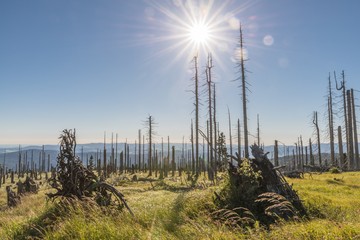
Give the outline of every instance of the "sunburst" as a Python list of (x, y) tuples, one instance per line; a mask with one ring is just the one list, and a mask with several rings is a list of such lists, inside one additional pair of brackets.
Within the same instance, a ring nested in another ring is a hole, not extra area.
[(210, 52), (214, 59), (218, 59), (219, 54), (228, 51), (231, 56), (236, 40), (236, 30), (238, 30), (240, 20), (235, 16), (249, 7), (248, 3), (229, 10), (230, 1), (216, 1), (212, 0), (204, 1), (183, 1), (179, 0), (167, 1), (159, 1), (149, 0), (147, 4), (158, 14), (149, 18), (149, 23), (156, 33), (156, 36), (153, 35), (148, 43), (162, 43), (161, 51), (157, 51), (156, 55), (169, 54), (174, 54), (173, 62), (185, 57), (188, 60), (196, 55), (205, 56)]

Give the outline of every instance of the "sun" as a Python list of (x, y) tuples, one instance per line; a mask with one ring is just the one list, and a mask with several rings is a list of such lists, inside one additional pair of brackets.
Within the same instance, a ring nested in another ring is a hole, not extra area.
[(196, 23), (190, 27), (189, 32), (189, 37), (192, 42), (199, 45), (206, 45), (210, 38), (210, 30), (209, 26), (204, 23)]
[[(234, 46), (236, 41), (234, 34), (239, 29), (240, 21), (236, 15), (243, 13), (250, 3), (236, 4), (232, 4), (232, 0), (225, 0), (221, 1), (213, 0), (200, 0), (196, 1), (182, 0), (171, 0), (167, 1), (149, 0), (144, 0), (149, 4), (145, 13), (147, 21), (145, 25), (150, 31), (146, 33), (146, 44), (158, 44), (159, 48), (152, 56), (151, 59), (156, 56), (171, 54), (172, 60), (166, 65), (171, 65), (181, 59), (186, 59), (186, 63), (195, 56), (205, 59), (208, 54), (212, 55), (214, 60), (224, 57), (226, 53), (233, 54), (232, 46)], [(217, 61), (220, 67), (226, 67), (221, 65), (222, 61)]]

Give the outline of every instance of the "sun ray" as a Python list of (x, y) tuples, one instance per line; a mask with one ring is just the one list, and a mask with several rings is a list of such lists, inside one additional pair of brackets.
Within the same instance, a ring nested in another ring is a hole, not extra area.
[(218, 66), (223, 69), (227, 68), (221, 59), (225, 57), (229, 60), (234, 53), (237, 39), (237, 31), (240, 21), (238, 14), (245, 18), (246, 14), (243, 12), (254, 3), (250, 1), (246, 1), (240, 5), (236, 4), (232, 1), (228, 0), (222, 1), (209, 0), (189, 1), (185, 0), (169, 1), (165, 1), (145, 0), (155, 13), (147, 23), (149, 28), (153, 29), (152, 37), (146, 44), (152, 44), (156, 49), (148, 61), (151, 62), (153, 57), (161, 57), (169, 54), (173, 56), (167, 65), (172, 64), (181, 59), (185, 59), (187, 63), (196, 55), (201, 59), (206, 57), (207, 54), (211, 53)]

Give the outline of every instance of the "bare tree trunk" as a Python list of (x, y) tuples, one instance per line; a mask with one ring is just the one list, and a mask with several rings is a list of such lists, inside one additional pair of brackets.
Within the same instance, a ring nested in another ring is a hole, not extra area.
[(356, 111), (355, 99), (354, 98), (354, 92), (352, 88), (351, 91), (351, 96), (352, 114), (353, 125), (354, 141), (355, 157), (355, 161), (354, 166), (357, 170), (360, 168), (359, 151), (357, 131)]
[(217, 130), (216, 113), (216, 87), (214, 83), (213, 86), (213, 108), (214, 110), (213, 115), (214, 133), (214, 144), (213, 142), (214, 148), (214, 160), (215, 164), (214, 168), (215, 174), (216, 176), (217, 170), (218, 153), (217, 149), (218, 143), (217, 145), (218, 137)]
[[(208, 177), (210, 177), (211, 166), (210, 165), (210, 145), (208, 140), (207, 143), (208, 141), (207, 148), (207, 167)], [(207, 119), (207, 139), (209, 139), (209, 122)]]
[(168, 135), (168, 146), (167, 150), (168, 149), (167, 153), (167, 157), (165, 169), (165, 177), (168, 177), (168, 172), (170, 160), (169, 161), (170, 157), (170, 140)]
[(20, 178), (21, 174), (21, 159), (22, 161), (21, 156), (21, 148), (19, 144), (18, 157), (18, 170), (17, 168), (18, 174), (18, 178)]
[(274, 151), (274, 164), (275, 166), (279, 166), (278, 151), (278, 142), (279, 141), (275, 140)]
[(172, 159), (171, 164), (172, 162), (171, 166), (172, 164), (172, 177), (176, 176), (175, 175), (175, 167), (176, 169), (175, 160), (175, 146), (172, 146)]
[(105, 180), (107, 177), (107, 163), (106, 148), (106, 132), (104, 132), (104, 144), (103, 155), (104, 167), (103, 165), (104, 169), (103, 171), (104, 175)]
[(212, 172), (214, 170), (213, 147), (213, 135), (212, 108), (212, 99), (211, 88), (212, 82), (211, 77), (212, 61), (211, 55), (209, 53), (206, 69), (206, 77), (208, 88), (208, 104), (209, 124), (209, 134), (208, 139), (209, 143), (210, 155), (210, 168)]
[(117, 166), (118, 158), (117, 160), (118, 154), (118, 135), (116, 132), (116, 144), (115, 159), (115, 163), (114, 170), (116, 174), (117, 172), (118, 168), (117, 170)]
[(194, 148), (194, 141), (193, 136), (194, 138), (193, 134), (194, 136), (193, 131), (193, 122), (191, 119), (191, 158), (192, 162), (191, 160), (192, 164), (192, 174), (195, 174), (195, 163)]
[(329, 128), (330, 146), (330, 157), (331, 163), (334, 167), (335, 163), (335, 157), (334, 138), (334, 131), (333, 110), (332, 91), (330, 77), (330, 72), (329, 74), (329, 80), (328, 78), (329, 84), (329, 88), (328, 107), (328, 120)]
[(110, 175), (113, 171), (114, 161), (114, 153), (115, 155), (114, 148), (113, 134), (112, 132), (111, 139), (111, 154), (109, 168), (110, 172), (109, 173)]
[(299, 158), (298, 145), (299, 144), (295, 143), (295, 158), (296, 162), (295, 166), (296, 164), (296, 169), (299, 169)]
[(338, 126), (338, 139), (339, 155), (339, 167), (342, 168), (344, 167), (345, 161), (343, 150), (342, 135), (341, 126)]
[(232, 140), (231, 125), (231, 117), (229, 107), (228, 110), (228, 115), (229, 131), (229, 135), (230, 151), (230, 155), (233, 156)]
[(197, 57), (194, 57), (195, 71), (195, 78), (194, 76), (195, 84), (195, 155), (196, 167), (196, 171), (198, 175), (200, 174), (199, 167), (199, 93), (198, 76), (198, 72)]
[[(343, 70), (342, 73), (342, 78), (341, 85), (339, 88), (338, 86), (336, 78), (336, 74), (334, 71), (334, 76), (336, 84), (336, 89), (340, 91), (341, 90), (342, 90), (343, 102), (344, 122), (345, 134), (346, 139), (347, 153), (347, 168), (349, 168), (349, 152), (350, 154), (349, 143), (348, 121), (347, 106), (346, 94), (345, 79), (345, 75)], [(344, 165), (343, 167), (345, 167)]]
[(139, 143), (138, 152), (139, 157), (138, 166), (139, 164), (138, 169), (139, 173), (141, 170), (141, 129), (139, 129), (138, 132), (138, 145)]
[(291, 169), (295, 170), (296, 168), (296, 160), (295, 149), (292, 149), (293, 155), (293, 168)]
[(237, 124), (237, 128), (238, 134), (237, 132), (238, 137), (237, 135), (238, 139), (238, 153), (240, 158), (240, 160), (242, 155), (241, 150), (241, 134), (240, 123), (240, 119), (238, 118)]
[(316, 111), (314, 113), (313, 119), (313, 123), (316, 129), (317, 137), (318, 151), (319, 165), (322, 166), (321, 151), (321, 146), (320, 135), (320, 131), (318, 123), (318, 115)]
[(245, 158), (249, 158), (249, 152), (248, 133), (247, 114), (247, 97), (246, 93), (247, 85), (245, 74), (245, 68), (244, 64), (245, 60), (244, 58), (243, 39), (242, 28), (240, 24), (240, 61), (239, 65), (241, 69), (241, 79), (242, 85), (241, 83), (242, 91), (242, 101), (243, 111), (244, 131), (244, 142), (245, 154)]
[(260, 146), (260, 133), (259, 118), (259, 114), (257, 114), (257, 141), (259, 148)]
[(347, 90), (347, 104), (348, 110), (347, 108), (348, 118), (348, 132), (349, 138), (347, 144), (349, 146), (348, 149), (349, 169), (352, 170), (354, 169), (354, 154), (353, 135), (353, 121), (352, 116), (353, 118), (351, 99), (351, 91), (349, 90)]
[(127, 170), (127, 162), (128, 156), (127, 158), (128, 153), (127, 140), (126, 138), (124, 145), (124, 163), (123, 168), (124, 166), (124, 171), (126, 174)]
[(142, 144), (143, 142), (142, 148), (142, 152), (143, 166), (143, 171), (146, 172), (146, 168), (145, 164), (146, 166), (145, 161), (145, 135), (142, 135), (142, 140), (143, 138)]
[(303, 172), (304, 168), (304, 150), (302, 137), (300, 134), (300, 142), (301, 156), (301, 164), (300, 162), (301, 166), (301, 169)]
[(149, 176), (152, 176), (152, 162), (151, 164), (152, 160), (152, 131), (153, 133), (152, 126), (153, 128), (152, 123), (153, 125), (152, 120), (152, 116), (149, 116), (148, 121), (148, 135), (149, 139), (148, 152), (148, 162), (149, 172)]

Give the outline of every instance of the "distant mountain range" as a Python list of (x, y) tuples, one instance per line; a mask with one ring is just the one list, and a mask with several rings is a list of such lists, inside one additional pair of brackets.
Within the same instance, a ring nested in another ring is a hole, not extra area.
[[(47, 163), (49, 157), (52, 166), (56, 166), (56, 161), (59, 151), (59, 145), (29, 146), (20, 147), (21, 158), (26, 159), (30, 162), (32, 158), (37, 165), (42, 154), (42, 149), (44, 148), (46, 163)], [(102, 158), (103, 156), (102, 152), (104, 148), (104, 143), (90, 143), (88, 144), (78, 144), (76, 148), (76, 154), (85, 162), (91, 155), (95, 158)], [(19, 159), (19, 146), (8, 146), (0, 146), (0, 166), (5, 162), (6, 167), (15, 169)], [(190, 158), (191, 144), (184, 144), (184, 152), (182, 143), (170, 143), (170, 148), (175, 145), (175, 159), (180, 159), (183, 155)], [(278, 149), (280, 158), (286, 155), (292, 156), (295, 146), (278, 145)], [(135, 149), (138, 156), (139, 148), (135, 144), (128, 144), (131, 162), (135, 160)], [(326, 143), (320, 145), (322, 154), (327, 156), (330, 152), (330, 144)], [(268, 158), (273, 159), (274, 145), (264, 146), (264, 152), (269, 152)], [(118, 156), (122, 150), (124, 152), (125, 145), (124, 143), (118, 143), (117, 150)], [(162, 144), (155, 144), (155, 148), (160, 156), (162, 150)], [(111, 144), (106, 144), (107, 154), (107, 158), (109, 158), (111, 153)], [(167, 143), (163, 143), (163, 155), (167, 157)], [(147, 154), (148, 144), (145, 144), (145, 159), (147, 159)], [(313, 145), (313, 152), (317, 154), (317, 145)], [(233, 145), (233, 155), (237, 150), (237, 145)], [(200, 157), (203, 153), (203, 149), (201, 144), (200, 147)], [(338, 147), (335, 143), (335, 152), (338, 153)], [(113, 147), (116, 152), (116, 146), (114, 143)], [(229, 152), (231, 147), (227, 146)], [(207, 149), (205, 146), (205, 157)], [(347, 149), (345, 145), (343, 149)], [(141, 149), (142, 155), (143, 153), (143, 149)]]

